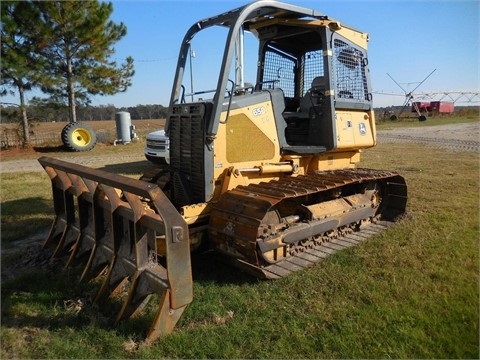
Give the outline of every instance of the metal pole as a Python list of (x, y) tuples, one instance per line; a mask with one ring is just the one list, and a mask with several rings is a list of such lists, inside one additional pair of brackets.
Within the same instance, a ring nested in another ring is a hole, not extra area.
[(236, 57), (235, 58), (236, 62), (235, 71), (236, 78), (235, 79), (235, 83), (236, 87), (244, 88), (244, 81), (244, 31), (241, 27), (237, 36), (235, 44), (235, 53)]
[(190, 48), (189, 64), (190, 66), (190, 76), (191, 88), (190, 86), (191, 94), (191, 102), (193, 102), (193, 95), (194, 91), (193, 80), (193, 73), (192, 62), (192, 58), (195, 57), (195, 52)]

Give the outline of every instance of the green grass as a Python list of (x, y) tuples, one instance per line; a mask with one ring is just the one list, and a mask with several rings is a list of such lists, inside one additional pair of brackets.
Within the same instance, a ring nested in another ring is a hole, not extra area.
[(49, 226), (53, 219), (53, 207), (50, 181), (45, 173), (9, 173), (1, 174), (1, 230), (2, 246), (4, 247), (12, 241), (20, 239), (37, 232), (39, 228), (44, 228)]
[[(479, 358), (479, 167), (478, 154), (448, 151), (395, 143), (381, 145), (364, 153), (361, 166), (396, 170), (406, 178), (409, 194), (408, 215), (385, 232), (358, 246), (338, 253), (311, 268), (276, 281), (259, 281), (226, 265), (210, 254), (199, 255), (193, 258), (194, 301), (185, 312), (174, 333), (159, 340), (148, 348), (141, 340), (153, 315), (154, 303), (143, 316), (114, 328), (110, 327), (108, 316), (111, 311), (90, 306), (75, 314), (63, 303), (70, 299), (87, 299), (95, 288), (92, 284), (77, 284), (78, 270), (68, 270), (61, 273), (36, 272), (9, 283), (2, 283), (1, 356), (5, 358)], [(20, 197), (18, 210), (11, 210), (11, 222), (2, 225), (2, 234), (19, 219), (40, 216), (42, 206), (50, 212), (48, 180), (39, 180), (37, 174), (21, 174), (22, 181), (15, 183), (14, 175), (2, 176), (2, 195), (9, 194), (3, 202), (14, 202)], [(113, 299), (111, 307), (119, 307)], [(28, 205), (37, 202), (37, 207)]]

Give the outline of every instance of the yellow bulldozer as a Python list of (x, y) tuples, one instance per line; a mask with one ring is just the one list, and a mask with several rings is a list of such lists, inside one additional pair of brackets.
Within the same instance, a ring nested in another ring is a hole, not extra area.
[[(357, 168), (362, 150), (377, 145), (367, 51), (368, 35), (316, 11), (272, 0), (259, 0), (233, 10), (197, 22), (188, 29), (181, 45), (164, 129), (170, 140), (170, 158), (169, 165), (138, 180), (46, 157), (38, 159), (52, 181), (55, 219), (44, 246), (55, 246), (54, 256), (66, 256), (68, 266), (84, 262), (83, 281), (101, 275), (104, 280), (95, 299), (113, 295), (125, 287), (128, 293), (116, 321), (138, 314), (152, 293), (157, 294), (158, 310), (147, 335), (148, 342), (172, 331), (179, 318), (193, 298), (191, 251), (205, 246), (216, 251), (233, 264), (232, 271), (244, 270), (263, 279), (276, 279), (313, 265), (335, 251), (357, 244), (384, 229), (406, 212), (407, 188), (403, 177), (396, 172)], [(212, 29), (225, 36), (218, 67), (212, 65), (204, 78), (214, 82), (213, 89), (193, 90), (192, 43), (197, 35)], [(244, 81), (246, 66), (254, 67), (256, 79), (250, 83)], [(254, 55), (245, 53), (252, 49), (252, 38), (255, 46)]]

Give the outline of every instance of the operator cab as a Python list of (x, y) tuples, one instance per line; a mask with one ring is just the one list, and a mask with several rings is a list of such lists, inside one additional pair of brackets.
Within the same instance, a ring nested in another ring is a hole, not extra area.
[(343, 153), (337, 158), (345, 158), (345, 167), (357, 163), (359, 150), (375, 145), (372, 101), (370, 89), (366, 51), (368, 35), (341, 24), (316, 11), (271, 0), (259, 0), (223, 14), (196, 22), (187, 32), (181, 45), (171, 96), (165, 129), (170, 141), (170, 171), (177, 205), (205, 202), (212, 198), (218, 189), (216, 180), (232, 166), (247, 168), (262, 163), (276, 163), (302, 157), (333, 157), (332, 152)]
[[(288, 22), (280, 19), (278, 23), (269, 25), (258, 29), (258, 35), (260, 40), (261, 66), (258, 72), (257, 82), (263, 89), (277, 88), (282, 90), (284, 108), (280, 114), (276, 114), (282, 153), (318, 153), (323, 152), (333, 147), (331, 125), (330, 97), (326, 95), (330, 87), (330, 80), (324, 70), (328, 64), (323, 54), (327, 51), (326, 31), (325, 27), (314, 27), (301, 20), (297, 21), (295, 26)], [(279, 110), (283, 104), (276, 104), (281, 100), (277, 100), (278, 96), (273, 95), (274, 107)]]
[[(236, 97), (253, 96), (262, 91), (270, 92), (274, 104), (279, 139), (283, 153), (312, 154), (336, 149), (335, 113), (338, 109), (371, 111), (372, 107), (366, 52), (367, 35), (356, 31), (312, 10), (307, 14), (304, 8), (278, 3), (270, 7), (269, 1), (259, 1), (217, 17), (206, 19), (193, 26), (185, 37), (181, 51), (170, 106), (177, 104), (202, 102), (211, 116), (205, 123), (208, 138), (214, 138), (220, 123), (226, 119), (220, 119), (220, 113), (230, 109), (238, 102), (246, 103)], [(194, 78), (202, 71), (196, 69), (201, 65), (195, 54), (193, 40), (208, 27), (225, 29), (228, 34), (226, 43), (219, 36), (218, 40), (205, 40), (211, 42), (212, 49), (204, 63), (209, 74), (200, 81), (195, 79), (195, 84), (200, 83), (207, 89), (194, 90)], [(257, 75), (255, 81), (249, 84), (244, 81), (244, 70), (257, 65), (247, 76)], [(213, 59), (214, 53), (222, 55), (217, 63)], [(219, 69), (219, 77), (213, 76), (215, 67)], [(246, 50), (250, 51), (250, 58), (244, 59)], [(216, 45), (221, 49), (224, 44), (224, 51), (213, 50)], [(258, 57), (252, 50), (256, 45)], [(249, 8), (253, 9), (251, 13), (246, 13)], [(280, 90), (284, 96), (276, 94)], [(351, 41), (352, 34), (356, 43)], [(212, 85), (205, 85), (210, 80)], [(169, 125), (167, 120), (167, 133)]]
[[(284, 108), (281, 114), (284, 124), (279, 119), (277, 124), (283, 153), (319, 153), (336, 148), (335, 109), (356, 109), (371, 110), (371, 94), (368, 87), (366, 52), (362, 49), (335, 32), (338, 23), (330, 22), (326, 17), (322, 19), (300, 19), (289, 21), (280, 19), (257, 29), (260, 42), (261, 65), (258, 72), (257, 81), (261, 89), (280, 88), (284, 96)], [(283, 106), (279, 104), (275, 106), (279, 109)]]

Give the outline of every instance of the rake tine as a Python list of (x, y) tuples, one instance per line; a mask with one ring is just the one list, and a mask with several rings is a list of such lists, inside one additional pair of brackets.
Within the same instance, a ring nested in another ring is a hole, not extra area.
[(56, 215), (55, 218), (48, 235), (43, 245), (43, 248), (47, 248), (51, 246), (53, 244), (58, 244), (60, 240), (64, 235), (65, 232), (67, 228), (67, 223), (65, 218), (59, 215)]
[[(88, 190), (80, 177), (74, 174), (69, 174), (65, 172), (59, 172), (59, 178), (63, 179), (62, 182), (70, 185), (66, 193), (68, 201), (67, 212), (71, 214), (73, 220), (67, 225), (67, 229), (63, 237), (54, 253), (54, 256), (59, 257), (69, 253), (71, 258), (81, 235), (81, 224), (84, 210), (83, 201), (84, 194), (88, 194)], [(71, 208), (75, 209), (75, 203), (73, 199), (73, 195), (77, 198), (78, 214), (78, 219), (75, 215), (77, 213)], [(67, 261), (65, 267), (69, 265), (70, 261)]]
[(58, 200), (57, 205), (60, 215), (65, 221), (64, 223), (65, 227), (63, 230), (62, 236), (57, 238), (56, 247), (53, 253), (53, 257), (61, 257), (68, 250), (68, 246), (78, 238), (79, 232), (77, 221), (75, 215), (75, 210), (74, 193), (72, 190), (74, 187), (66, 172), (60, 171), (56, 171), (56, 176), (55, 181), (60, 183), (59, 191), (56, 195), (62, 198)]
[[(111, 248), (102, 247), (110, 256), (108, 263), (108, 268), (107, 273), (100, 288), (95, 297), (95, 302), (103, 298), (105, 294), (113, 295), (117, 293), (125, 279), (128, 277), (128, 272), (122, 271), (122, 265), (129, 265), (122, 260), (129, 258), (129, 246), (131, 235), (130, 223), (128, 219), (124, 218), (121, 214), (122, 210), (126, 209), (128, 204), (121, 200), (117, 192), (113, 187), (102, 185), (103, 190), (110, 206), (109, 207), (114, 210), (111, 215), (110, 229), (112, 234), (111, 241), (107, 245)], [(119, 263), (118, 259), (121, 259)]]
[(95, 242), (94, 233), (95, 226), (93, 206), (93, 197), (92, 195), (95, 191), (97, 184), (70, 173), (69, 177), (75, 185), (79, 192), (77, 200), (79, 220), (79, 230), (80, 234), (75, 242), (71, 247), (70, 255), (66, 263), (66, 267), (74, 265), (74, 260), (81, 257), (92, 250)]
[(170, 299), (171, 293), (169, 289), (167, 289), (160, 298), (159, 303), (158, 309), (153, 321), (147, 334), (146, 341), (147, 343), (151, 343), (161, 336), (172, 332), (176, 324), (180, 318), (187, 306), (187, 305), (182, 306), (176, 309), (171, 309), (171, 301)]
[(61, 182), (61, 188), (55, 188), (54, 195), (56, 207), (55, 208), (56, 217), (50, 233), (44, 244), (44, 247), (56, 246), (52, 257), (58, 257), (63, 253), (65, 240), (69, 238), (69, 241), (76, 236), (78, 232), (75, 225), (76, 221), (75, 216), (74, 200), (72, 195), (68, 192), (69, 184), (62, 173), (58, 172), (55, 180)]
[(120, 240), (120, 247), (115, 254), (109, 267), (100, 289), (96, 295), (94, 302), (96, 302), (107, 296), (115, 296), (119, 291), (124, 283), (135, 270), (135, 263), (128, 258), (130, 258), (129, 254), (122, 254), (121, 249), (129, 248), (129, 242), (128, 233), (127, 236), (121, 239)]
[(113, 250), (113, 237), (114, 235), (112, 230), (113, 214), (107, 209), (99, 208), (95, 206), (95, 234), (93, 247), (88, 260), (81, 275), (80, 281), (87, 281), (96, 277), (103, 272), (103, 271), (108, 264), (113, 261), (115, 254)]
[(82, 274), (81, 280), (90, 279), (97, 276), (102, 273), (106, 266), (111, 267), (114, 261), (116, 254), (116, 242), (115, 238), (121, 233), (118, 228), (119, 224), (116, 214), (117, 209), (120, 205), (121, 201), (117, 193), (113, 187), (99, 183), (93, 196), (94, 200), (95, 226), (95, 239), (95, 244), (90, 256)]
[(123, 192), (123, 198), (127, 200), (121, 206), (118, 210), (118, 216), (114, 216), (114, 219), (119, 222), (114, 227), (117, 231), (114, 236), (115, 240), (115, 257), (104, 280), (101, 288), (96, 297), (96, 301), (108, 293), (110, 296), (114, 296), (120, 290), (120, 286), (127, 278), (131, 278), (136, 272), (139, 266), (138, 255), (135, 250), (138, 235), (142, 238), (141, 233), (141, 226), (137, 224), (145, 210), (139, 198), (127, 192)]
[[(52, 257), (61, 257), (67, 254), (71, 253), (72, 250), (80, 237), (80, 231), (79, 227), (75, 224), (69, 224), (65, 233), (54, 252)], [(66, 268), (68, 265), (68, 260), (64, 267)]]
[(161, 296), (168, 288), (168, 282), (166, 270), (158, 264), (154, 264), (148, 269), (138, 270), (133, 277), (131, 283), (127, 298), (117, 316), (116, 323), (123, 319), (136, 316), (141, 311), (148, 301), (148, 299), (152, 294), (156, 293)]
[(130, 275), (131, 281), (131, 285), (129, 289), (128, 295), (117, 317), (116, 322), (120, 321), (121, 319), (129, 317), (138, 312), (145, 306), (151, 294), (155, 293), (155, 289), (149, 285), (148, 272), (152, 272), (156, 277), (160, 288), (159, 295), (168, 286), (167, 273), (165, 269), (155, 262), (149, 262), (150, 249), (149, 248), (149, 236), (155, 235), (150, 232), (145, 232), (135, 244), (133, 249), (135, 262), (131, 268), (133, 271)]
[(43, 246), (45, 248), (55, 245), (56, 246), (65, 233), (69, 219), (67, 213), (66, 196), (65, 192), (69, 185), (64, 183), (56, 170), (49, 166), (45, 166), (44, 168), (51, 181), (54, 206), (55, 218), (50, 230), (49, 234), (46, 239)]
[(75, 243), (72, 247), (71, 251), (70, 256), (67, 261), (67, 266), (74, 266), (75, 260), (82, 257), (86, 254), (92, 251), (95, 245), (94, 230), (94, 223), (92, 220), (93, 216), (89, 214), (90, 219), (86, 225), (80, 227), (80, 235)]

